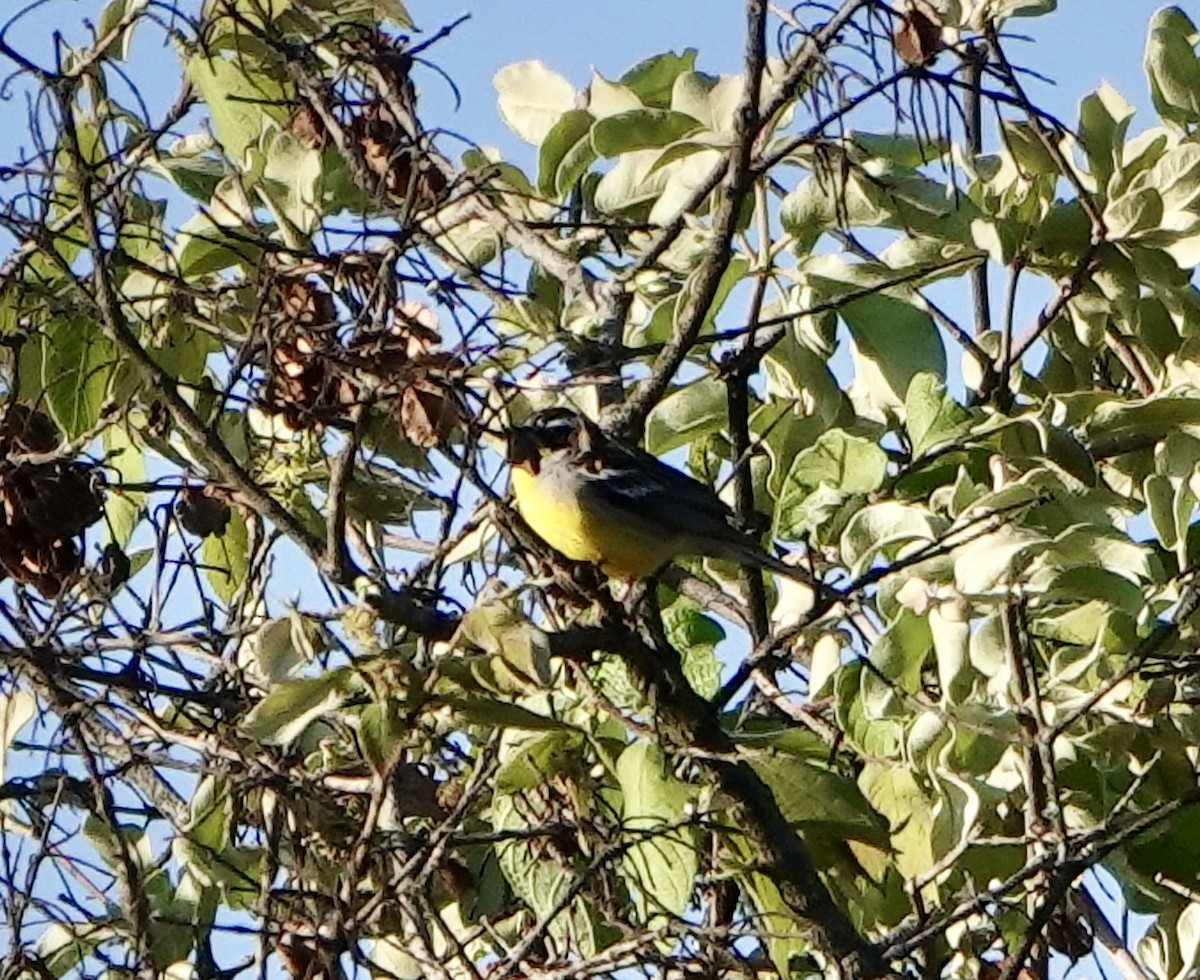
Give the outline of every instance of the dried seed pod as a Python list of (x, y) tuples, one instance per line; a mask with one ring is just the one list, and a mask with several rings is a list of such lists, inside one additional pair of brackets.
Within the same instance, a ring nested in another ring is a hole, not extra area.
[(0, 525), (7, 529), (10, 539), (19, 546), (44, 544), (76, 536), (102, 516), (104, 504), (102, 485), (98, 472), (86, 465), (74, 462), (57, 462), (48, 464), (24, 464), (0, 468)]
[(437, 869), (437, 873), (442, 885), (451, 896), (457, 900), (461, 899), (476, 889), (477, 882), (475, 877), (467, 866), (455, 858), (447, 857)]
[(31, 585), (47, 599), (57, 598), (78, 576), (84, 564), (78, 546), (71, 540), (57, 540), (52, 542), (14, 551), (0, 550), (0, 561), (5, 571), (17, 581)]
[[(280, 310), (293, 324), (312, 325), (328, 325), (337, 323), (337, 311), (332, 296), (324, 290), (316, 287), (306, 279), (297, 277), (286, 277), (280, 287)], [(309, 334), (310, 342), (314, 342), (314, 348), (322, 345)]]
[(396, 307), (393, 331), (406, 339), (408, 356), (415, 360), (430, 352), (441, 340), (436, 313), (428, 306), (417, 301), (405, 300)]
[(197, 537), (223, 536), (231, 516), (231, 510), (223, 491), (210, 484), (202, 488), (187, 487), (178, 496), (174, 505), (174, 512), (182, 527), (189, 533)]
[(155, 399), (149, 406), (147, 418), (147, 426), (150, 433), (160, 439), (165, 439), (170, 435), (171, 417), (170, 411), (162, 401)]
[(328, 139), (328, 133), (323, 121), (309, 102), (304, 100), (293, 113), (288, 122), (287, 128), (301, 143), (311, 149), (323, 149)]
[(438, 800), (438, 783), (414, 763), (399, 763), (392, 769), (392, 787), (398, 811), (406, 815), (426, 817), (436, 821), (444, 820), (447, 814)]
[(47, 453), (58, 447), (62, 441), (62, 434), (53, 421), (44, 413), (20, 404), (10, 403), (0, 424), (0, 448), (5, 454), (22, 453)]
[(903, 14), (892, 38), (897, 55), (907, 64), (914, 67), (924, 67), (933, 62), (944, 46), (942, 39), (942, 23), (937, 10), (924, 0), (914, 0), (912, 7)]
[[(402, 144), (403, 135), (397, 128), (394, 122), (382, 107), (377, 104), (369, 107), (364, 113), (353, 120), (351, 127), (351, 136), (360, 147), (365, 165), (378, 176), (387, 177), (389, 190), (394, 190), (392, 185), (395, 178), (388, 176), (395, 168), (393, 159)], [(403, 183), (407, 184), (407, 174)]]
[(414, 379), (402, 390), (398, 413), (402, 433), (413, 444), (422, 448), (431, 448), (445, 443), (463, 418), (453, 391), (447, 386), (426, 376)]
[(96, 571), (109, 591), (114, 591), (127, 582), (131, 574), (131, 564), (128, 556), (121, 547), (114, 542), (110, 542), (103, 550), (96, 567)]

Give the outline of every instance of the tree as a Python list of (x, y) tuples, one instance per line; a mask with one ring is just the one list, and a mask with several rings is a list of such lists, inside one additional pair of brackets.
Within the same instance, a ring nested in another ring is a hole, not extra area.
[[(418, 82), (433, 77), (442, 31), (418, 35), (399, 0), (111, 0), (87, 44), (42, 65), (0, 35), (0, 56), (31, 87), (32, 154), (11, 161), (0, 220), (15, 243), (0, 267), (0, 522), (5, 976), (228, 976), (280, 970), (297, 977), (882, 976), (1035, 977), (1101, 943), (1123, 977), (1190, 975), (1200, 957), (1194, 521), (1200, 486), (1200, 303), (1190, 278), (1200, 256), (1200, 33), (1178, 7), (1151, 17), (1145, 66), (1160, 124), (1130, 139), (1130, 106), (1107, 85), (1085, 98), (1070, 125), (1031, 102), (1010, 52), (1010, 18), (1045, 13), (1054, 0), (747, 5), (744, 71), (715, 78), (694, 51), (660, 54), (580, 92), (540, 61), (511, 65), (495, 78), (502, 118), (538, 151), (533, 175), (421, 118)], [(503, 430), (538, 407), (566, 402), (716, 486), (825, 586), (814, 590), (711, 560), (686, 560), (649, 583), (615, 589), (538, 542), (504, 500)], [(166, 41), (178, 52), (179, 94), (162, 109), (128, 62), (133, 37)], [(1098, 868), (1150, 925), (1132, 952), (1096, 900)], [(1014, 323), (1015, 295), (1052, 287), (1033, 323)], [(958, 287), (967, 317), (930, 299)]]

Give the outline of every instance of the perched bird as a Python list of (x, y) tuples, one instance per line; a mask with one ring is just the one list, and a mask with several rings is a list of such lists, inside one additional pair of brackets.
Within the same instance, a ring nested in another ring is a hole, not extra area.
[(770, 555), (739, 526), (738, 519), (712, 489), (642, 451), (603, 433), (596, 425), (566, 407), (537, 411), (525, 425), (510, 428), (507, 438), (512, 487), (520, 515), (545, 542), (570, 559), (594, 563), (613, 578), (636, 579), (650, 576), (676, 557), (688, 555), (720, 557), (811, 583), (809, 574)]

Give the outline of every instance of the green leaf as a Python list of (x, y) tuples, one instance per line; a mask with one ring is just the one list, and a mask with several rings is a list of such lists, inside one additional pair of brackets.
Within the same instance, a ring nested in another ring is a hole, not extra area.
[(1162, 222), (1164, 208), (1161, 194), (1154, 187), (1143, 187), (1110, 203), (1103, 214), (1109, 240), (1116, 241), (1135, 237), (1142, 233), (1158, 228)]
[(623, 154), (598, 183), (594, 195), (595, 206), (603, 213), (618, 213), (655, 200), (666, 186), (671, 175), (668, 169), (653, 170), (660, 154), (657, 150), (645, 150)]
[(322, 151), (306, 146), (289, 131), (273, 131), (263, 139), (265, 159), (261, 180), (255, 186), (257, 193), (271, 203), (276, 214), (285, 217), (292, 227), (302, 233), (309, 234), (316, 230), (320, 219), (325, 213), (323, 190), (324, 167)]
[(149, 0), (110, 0), (103, 10), (97, 23), (96, 33), (100, 40), (104, 40), (109, 33), (121, 29), (120, 34), (116, 36), (116, 46), (110, 45), (105, 46), (105, 52), (110, 59), (123, 60), (127, 57), (137, 15), (149, 5)]
[(886, 478), (887, 454), (872, 441), (835, 429), (823, 434), (815, 444), (797, 455), (792, 462), (782, 488), (776, 511), (777, 536), (788, 537), (797, 526), (794, 513), (818, 487), (825, 487), (846, 494), (868, 494), (878, 489)]
[(214, 591), (223, 602), (229, 603), (245, 581), (249, 567), (249, 533), (246, 520), (237, 507), (231, 509), (231, 514), (223, 536), (210, 535), (202, 542), (201, 553), (205, 572)]
[(906, 609), (901, 611), (898, 617), (881, 635), (873, 646), (869, 656), (871, 663), (883, 678), (896, 685), (904, 692), (914, 694), (921, 690), (923, 671), (932, 649), (932, 635), (928, 619)]
[(1122, 157), (1119, 150), (1123, 147), (1125, 136), (1134, 111), (1132, 106), (1107, 82), (1102, 82), (1097, 90), (1083, 99), (1080, 105), (1079, 140), (1087, 156), (1091, 170), (1101, 188), (1106, 188)]
[(710, 433), (721, 430), (727, 426), (727, 389), (723, 382), (710, 378), (703, 378), (685, 384), (658, 403), (646, 420), (646, 450), (655, 455), (660, 455)]
[(884, 158), (902, 167), (913, 170), (932, 162), (945, 151), (945, 145), (927, 139), (901, 133), (877, 133), (855, 132), (850, 137), (854, 145), (863, 151), (864, 156)]
[(1064, 571), (1054, 579), (1038, 599), (1038, 603), (1073, 602), (1095, 600), (1111, 608), (1119, 609), (1134, 617), (1140, 615), (1145, 605), (1145, 599), (1140, 588), (1124, 576), (1110, 569), (1096, 566), (1082, 565)]
[[(176, 236), (175, 249), (178, 273), (185, 280), (194, 281), (223, 270), (239, 265), (248, 268), (262, 252), (259, 247), (244, 237), (249, 231), (243, 227), (234, 225), (224, 226), (215, 223), (209, 215), (198, 212), (181, 225)], [(227, 235), (226, 226), (233, 233)]]
[(705, 615), (689, 600), (681, 598), (662, 611), (663, 624), (670, 645), (681, 652), (683, 673), (694, 691), (702, 697), (711, 699), (721, 687), (721, 665), (716, 653), (716, 646), (725, 639), (725, 631), (717, 621)]
[[(573, 861), (554, 852), (550, 856), (543, 840), (538, 835), (524, 839), (504, 841), (497, 845), (496, 852), (501, 870), (516, 894), (538, 917), (547, 916), (556, 909), (577, 873)], [(550, 924), (549, 932), (554, 941), (589, 957), (613, 940), (612, 931), (596, 919), (592, 904), (577, 896)], [(516, 802), (519, 797), (509, 794), (496, 794), (489, 809), (494, 830), (515, 831), (522, 835), (540, 827), (531, 826), (527, 804)]]
[(603, 119), (620, 113), (643, 108), (643, 102), (629, 85), (619, 82), (615, 83), (606, 79), (594, 70), (587, 92), (588, 98), (587, 110), (597, 119)]
[(815, 177), (806, 178), (787, 194), (780, 206), (780, 220), (785, 231), (796, 239), (796, 250), (800, 255), (809, 252), (823, 233), (835, 227), (841, 219), (849, 226), (877, 226), (883, 224), (887, 216), (864, 187), (858, 175), (852, 174), (843, 179), (837, 178), (837, 187), (830, 187), (829, 181)]
[(1151, 442), (1164, 438), (1171, 432), (1182, 426), (1200, 425), (1200, 396), (1190, 390), (1174, 393), (1167, 391), (1149, 399), (1137, 400), (1107, 400), (1098, 406), (1085, 423), (1089, 439), (1102, 438), (1116, 440), (1138, 436)]
[(969, 654), (970, 626), (965, 617), (949, 616), (945, 611), (953, 606), (936, 605), (929, 611), (928, 618), (938, 672), (939, 685), (944, 702), (948, 704), (961, 704), (967, 702), (972, 694), (974, 673)]
[(246, 151), (257, 143), (271, 122), (282, 128), (286, 124), (290, 99), (280, 79), (282, 72), (275, 73), (274, 66), (264, 67), (242, 50), (227, 59), (224, 53), (210, 50), (194, 54), (186, 61), (186, 72), (203, 101), (207, 104), (213, 131), (228, 157), (240, 166), (246, 163)]
[(350, 690), (355, 676), (351, 668), (337, 668), (318, 677), (289, 680), (274, 687), (245, 717), (242, 726), (250, 737), (268, 745), (286, 745), (297, 739), (312, 722), (341, 706)]
[(37, 709), (37, 703), (33, 695), (14, 686), (9, 694), (0, 694), (0, 782), (3, 781), (7, 766), (9, 750), (18, 734), (27, 722), (33, 718)]
[(457, 698), (443, 697), (441, 701), (464, 717), (469, 723), (504, 729), (518, 729), (526, 731), (556, 731), (570, 728), (567, 724), (555, 718), (540, 714), (515, 703), (490, 698), (478, 697)]
[(937, 539), (933, 515), (923, 507), (896, 501), (884, 501), (864, 507), (852, 517), (842, 533), (841, 542), (842, 559), (850, 568), (852, 575), (856, 577), (865, 572), (878, 557), (898, 558), (912, 549), (905, 545), (923, 546)]
[(548, 197), (561, 198), (568, 195), (596, 157), (590, 136), (595, 119), (588, 110), (572, 109), (561, 116), (543, 139), (539, 152), (539, 190)]
[[(741, 879), (742, 886), (753, 907), (757, 930), (765, 945), (778, 976), (783, 977), (814, 976), (809, 944), (804, 939), (804, 931), (797, 922), (794, 911), (784, 899), (772, 876), (749, 871)], [(748, 846), (743, 844), (741, 850), (747, 865), (751, 865)]]
[(1039, 129), (1027, 122), (1006, 120), (1001, 123), (1004, 143), (1023, 173), (1032, 176), (1057, 177), (1060, 171), (1057, 160), (1044, 143)]
[(859, 786), (874, 808), (890, 820), (897, 869), (907, 878), (915, 877), (933, 866), (935, 859), (932, 842), (933, 804), (913, 774), (902, 766), (868, 762), (859, 778)]
[(768, 755), (752, 758), (751, 767), (770, 788), (785, 818), (805, 834), (816, 834), (834, 839), (851, 839), (884, 846), (890, 841), (887, 829), (853, 780), (827, 767), (824, 758), (775, 750)]
[(380, 17), (390, 20), (402, 28), (408, 30), (417, 30), (416, 26), (411, 17), (405, 4), (399, 0), (370, 0), (373, 6)]
[(696, 799), (696, 790), (672, 776), (659, 747), (646, 742), (634, 742), (621, 753), (616, 766), (616, 778), (623, 795), (622, 814), (624, 827), (643, 837), (626, 850), (621, 867), (634, 888), (634, 896), (643, 915), (650, 916), (664, 912), (674, 916), (681, 915), (690, 906), (699, 864), (699, 849), (696, 828), (686, 825), (688, 811)]
[(55, 317), (48, 322), (43, 335), (42, 376), (46, 402), (54, 419), (69, 439), (78, 438), (96, 425), (109, 398), (113, 378), (121, 356), (114, 344), (105, 337), (95, 323), (87, 320)]
[(564, 113), (576, 108), (576, 93), (571, 83), (539, 61), (531, 60), (505, 66), (494, 76), (493, 83), (498, 95), (498, 108), (503, 121), (524, 141), (536, 146), (541, 144)]
[(1043, 548), (1049, 543), (1045, 536), (1024, 528), (1006, 525), (995, 531), (975, 537), (953, 550), (955, 588), (966, 596), (977, 595), (1008, 586), (1023, 567), (1025, 559), (1034, 551)]
[(394, 479), (370, 481), (357, 476), (350, 480), (346, 489), (346, 511), (351, 516), (381, 524), (406, 523), (412, 519), (416, 511), (427, 508), (430, 503), (428, 496), (416, 487), (411, 487), (398, 482)]
[[(134, 444), (124, 426), (114, 425), (104, 431), (103, 437), (106, 465), (116, 471), (121, 483), (144, 483), (146, 479), (146, 469), (142, 453)], [(128, 545), (145, 503), (146, 493), (129, 491), (107, 493), (105, 504), (105, 527), (107, 539), (123, 549)]]
[(948, 442), (954, 442), (968, 431), (973, 417), (948, 394), (941, 379), (931, 372), (919, 372), (913, 377), (905, 396), (905, 426), (909, 436), (914, 460)]
[(850, 395), (862, 414), (876, 419), (887, 413), (903, 413), (905, 397), (914, 378), (920, 373), (931, 373), (938, 378), (945, 378), (946, 356), (941, 336), (928, 312), (908, 302), (881, 294), (873, 294), (844, 305), (839, 312), (849, 329), (854, 342), (855, 378)]
[(1164, 122), (1183, 129), (1200, 123), (1200, 63), (1194, 49), (1200, 37), (1195, 25), (1183, 10), (1175, 6), (1159, 9), (1151, 19), (1144, 59), (1144, 67), (1148, 77), (1153, 104)]
[(252, 669), (271, 683), (280, 683), (299, 667), (314, 660), (318, 654), (328, 648), (329, 638), (319, 621), (302, 615), (294, 609), (288, 615), (265, 623), (243, 642), (238, 651), (238, 665)]
[(487, 676), (476, 674), (476, 680), (483, 680), (485, 689), (505, 694), (544, 689), (552, 683), (551, 653), (545, 633), (532, 624), (520, 609), (499, 599), (477, 603), (462, 619), (455, 639), (457, 643), (474, 647), (487, 654)]
[(54, 977), (62, 977), (72, 972), (91, 956), (94, 950), (114, 939), (117, 932), (115, 927), (92, 921), (66, 924), (57, 922), (51, 923), (40, 935), (33, 949), (39, 964)]
[(196, 200), (207, 203), (212, 197), (219, 183), (226, 175), (227, 165), (214, 155), (193, 156), (189, 155), (172, 156), (166, 154), (148, 165), (148, 169), (175, 185), (179, 190)]
[(671, 99), (671, 108), (675, 111), (686, 115), (710, 129), (716, 129), (711, 124), (712, 109), (709, 98), (721, 80), (717, 76), (695, 71), (690, 71), (679, 75), (674, 82)]
[(641, 62), (624, 74), (619, 81), (630, 88), (645, 106), (668, 109), (675, 80), (682, 74), (693, 70), (697, 53), (696, 49), (687, 47), (682, 54), (668, 53), (652, 57)]
[(556, 730), (548, 731), (520, 741), (516, 750), (503, 761), (494, 778), (497, 793), (516, 793), (547, 782), (562, 772), (570, 772), (579, 769), (584, 741), (582, 733), (575, 730), (561, 728)]
[(661, 109), (644, 108), (623, 112), (597, 121), (591, 131), (592, 145), (598, 155), (605, 157), (616, 157), (628, 152), (666, 146), (695, 132), (702, 128), (695, 119), (681, 113)]
[(1010, 17), (1020, 17), (1037, 16), (1054, 11), (1057, 7), (1057, 0), (988, 0), (980, 6), (988, 20), (1002, 21)]

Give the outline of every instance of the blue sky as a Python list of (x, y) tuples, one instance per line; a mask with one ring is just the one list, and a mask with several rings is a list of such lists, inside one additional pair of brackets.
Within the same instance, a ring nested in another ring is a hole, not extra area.
[[(446, 83), (427, 70), (421, 77), (423, 116), (481, 143), (497, 145), (509, 155), (529, 161), (533, 156), (498, 119), (491, 79), (499, 68), (514, 61), (538, 58), (582, 88), (593, 69), (612, 78), (646, 56), (692, 46), (699, 50), (698, 66), (713, 73), (738, 70), (742, 35), (742, 4), (737, 0), (607, 0), (603, 3), (565, 3), (560, 0), (408, 0), (409, 10), (426, 36), (466, 12), (472, 16), (429, 52), (430, 58), (453, 78), (462, 95), (463, 107), (453, 114), (453, 97)], [(1143, 0), (1062, 0), (1059, 10), (1044, 17), (1009, 21), (1008, 33), (1029, 35), (1030, 42), (1013, 41), (1010, 50), (1017, 60), (1055, 79), (1056, 87), (1030, 80), (1030, 92), (1068, 123), (1075, 119), (1079, 98), (1106, 79), (1140, 110), (1134, 129), (1149, 124), (1147, 87), (1140, 67), (1146, 24), (1157, 4)], [(85, 40), (84, 20), (96, 21), (104, 5), (98, 0), (47, 0), (20, 18), (4, 37), (18, 51), (51, 65), (53, 32), (61, 31), (70, 43)], [(173, 53), (148, 36), (134, 46), (130, 62), (134, 76), (148, 82), (144, 94), (152, 105), (165, 103), (175, 93)], [(21, 86), (7, 86), (0, 94), (0, 132), (6, 133), (0, 164), (8, 163), (25, 127), (26, 107)], [(1182, 6), (1200, 16), (1200, 5), (1191, 0)], [(0, 74), (10, 66), (0, 62)]]
[[(465, 101), (457, 126), (479, 142), (495, 144), (508, 154), (531, 156), (496, 116), (491, 78), (505, 63), (538, 58), (582, 88), (593, 69), (612, 78), (646, 56), (690, 46), (699, 49), (698, 68), (715, 73), (739, 70), (743, 32), (741, 0), (607, 0), (603, 3), (564, 3), (559, 0), (483, 0), (478, 3), (408, 0), (408, 6), (419, 27), (428, 34), (468, 10), (472, 17), (432, 51), (430, 56), (452, 75)], [(1029, 35), (1031, 42), (1012, 41), (1009, 56), (1053, 78), (1058, 85), (1048, 86), (1031, 79), (1030, 94), (1069, 124), (1076, 119), (1079, 99), (1106, 79), (1140, 110), (1134, 129), (1150, 125), (1149, 101), (1141, 63), (1146, 24), (1158, 4), (1144, 0), (1061, 0), (1059, 10), (1043, 17), (1009, 21), (1007, 33)], [(445, 85), (430, 77), (423, 87), (424, 113), (447, 126), (447, 116), (431, 113), (447, 95)], [(1193, 0), (1181, 5), (1200, 17), (1200, 5)]]

